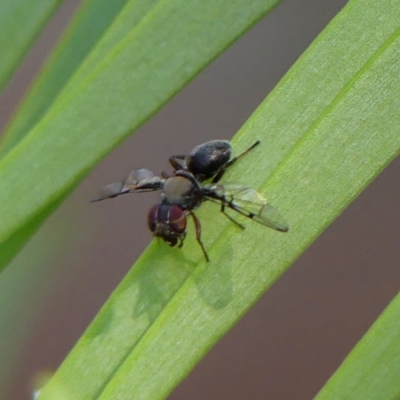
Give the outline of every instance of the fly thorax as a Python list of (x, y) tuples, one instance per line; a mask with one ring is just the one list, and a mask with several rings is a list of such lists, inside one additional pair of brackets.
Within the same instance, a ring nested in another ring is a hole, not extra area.
[(175, 176), (166, 180), (163, 186), (163, 200), (164, 204), (169, 204), (178, 205), (187, 208), (189, 203), (191, 202), (191, 194), (193, 193), (194, 187), (193, 183), (185, 177)]

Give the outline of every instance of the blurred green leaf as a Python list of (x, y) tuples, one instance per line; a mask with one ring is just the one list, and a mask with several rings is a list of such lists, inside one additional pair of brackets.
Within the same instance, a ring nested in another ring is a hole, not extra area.
[[(0, 145), (0, 156), (4, 156), (9, 150), (19, 142), (40, 119), (76, 70), (95, 44), (97, 49), (91, 53), (89, 60), (80, 71), (85, 73), (110, 51), (121, 38), (138, 24), (143, 16), (159, 1), (141, 0), (129, 1), (124, 9), (127, 0), (121, 0), (110, 2), (106, 0), (87, 0), (82, 5), (53, 55), (46, 65), (5, 132)], [(67, 196), (67, 194), (25, 224), (5, 242), (0, 245), (1, 252), (0, 267), (6, 265), (20, 250), (40, 225), (59, 205)], [(115, 17), (123, 9), (122, 16), (113, 24)]]
[[(123, 38), (89, 74), (87, 68), (82, 75), (78, 72), (76, 78), (72, 79), (48, 111), (29, 133), (0, 163), (0, 202), (4, 205), (0, 210), (0, 268), (4, 266), (60, 200), (70, 192), (94, 165), (148, 118), (231, 43), (275, 5), (277, 0), (257, 0), (249, 4), (243, 0), (219, 0), (211, 3), (198, 0), (172, 0), (161, 2), (135, 27), (126, 36), (127, 26), (131, 27), (131, 19), (121, 15), (126, 31), (115, 21)], [(95, 58), (106, 49), (106, 45), (93, 52)]]
[(397, 295), (363, 338), (356, 346), (317, 396), (316, 400), (336, 399), (335, 400), (354, 398), (369, 400), (400, 399), (400, 385), (399, 381), (400, 371), (400, 324), (399, 320), (400, 306), (400, 295)]
[[(281, 234), (249, 221), (243, 233), (221, 216), (217, 219), (218, 207), (212, 204), (204, 204), (198, 212), (202, 222), (204, 242), (212, 261), (206, 264), (192, 232), (181, 252), (162, 243), (152, 243), (110, 298), (43, 392), (40, 400), (61, 398), (78, 399), (114, 399), (119, 398), (154, 399), (165, 398), (193, 367), (313, 241), (399, 152), (400, 100), (399, 60), (400, 5), (396, 0), (371, 1), (353, 0), (324, 31), (286, 76), (278, 87), (256, 111), (239, 133), (234, 142), (236, 151), (244, 149), (257, 138), (262, 138), (262, 147), (255, 150), (228, 172), (225, 181), (239, 181), (245, 177), (245, 183), (269, 194), (270, 200), (290, 223), (290, 233)], [(388, 382), (381, 381), (376, 383), (383, 386)]]
[(0, 3), (0, 34), (1, 52), (0, 75), (0, 91), (1, 91), (25, 54), (40, 32), (44, 25), (60, 4), (61, 0), (2, 0)]
[(4, 156), (13, 146), (21, 140), (46, 112), (59, 93), (95, 46), (96, 50), (83, 69), (87, 74), (102, 57), (106, 56), (119, 41), (134, 28), (152, 7), (156, 4), (159, 0), (136, 0), (132, 1), (124, 0), (86, 0), (81, 6), (55, 51), (31, 89), (7, 129), (0, 145), (0, 156)]
[(49, 294), (54, 288), (54, 279), (60, 271), (59, 260), (71, 249), (71, 240), (78, 240), (79, 234), (72, 232), (74, 215), (67, 213), (67, 217), (60, 214), (47, 223), (26, 247), (13, 261), (10, 266), (0, 276), (0, 318), (1, 322), (0, 337), (0, 398), (5, 399), (9, 398), (7, 392), (14, 382), (15, 370), (26, 362), (26, 349), (43, 311), (43, 307), (47, 305)]

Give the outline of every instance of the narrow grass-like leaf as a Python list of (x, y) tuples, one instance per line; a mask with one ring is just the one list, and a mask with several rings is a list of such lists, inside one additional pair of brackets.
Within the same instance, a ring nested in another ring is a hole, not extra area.
[(379, 1), (352, 1), (326, 29), (265, 102), (258, 109), (243, 128), (234, 143), (239, 152), (258, 138), (262, 138), (262, 146), (242, 160), (226, 177), (226, 181), (240, 181), (240, 176), (246, 176), (246, 182), (270, 195), (270, 200), (289, 221), (290, 233), (282, 234), (250, 222), (243, 233), (222, 217), (217, 220), (215, 204), (205, 204), (198, 212), (203, 224), (203, 237), (212, 261), (206, 264), (192, 234), (182, 250), (171, 249), (161, 243), (152, 244), (114, 293), (53, 378), (44, 389), (40, 399), (57, 399), (58, 393), (74, 399), (113, 399), (117, 398), (154, 399), (164, 398), (189, 372), (193, 367), (329, 224), (400, 151), (399, 78), (400, 66), (397, 61), (400, 53), (400, 5), (394, 0)]
[(317, 396), (316, 400), (364, 399), (369, 400), (400, 399), (400, 384), (399, 380), (400, 372), (400, 323), (399, 319), (400, 307), (400, 295), (397, 295), (363, 338), (356, 346)]
[[(14, 250), (9, 248), (10, 243), (16, 249), (21, 247), (32, 228), (31, 221), (36, 221), (34, 228), (38, 226), (53, 204), (68, 193), (97, 162), (128, 136), (131, 130), (139, 126), (233, 41), (276, 4), (276, 0), (256, 0), (249, 5), (245, 0), (221, 0), (210, 2), (198, 0), (164, 0), (89, 74), (75, 84), (73, 79), (46, 115), (35, 127), (0, 163), (0, 216), (2, 220), (0, 227), (0, 266), (4, 266)], [(7, 254), (7, 260), (2, 259), (1, 254)]]
[(47, 20), (57, 8), (62, 0), (2, 0), (0, 3), (0, 34), (1, 52), (0, 75), (0, 91), (2, 90), (29, 47), (40, 32)]
[[(124, 10), (122, 18), (118, 18), (116, 22), (107, 32), (103, 38), (102, 35), (108, 26), (112, 23), (116, 13), (123, 7), (127, 0), (120, 0), (112, 3), (104, 0), (97, 0), (93, 1), (85, 1), (57, 49), (24, 101), (5, 133), (0, 149), (0, 157), (5, 154), (29, 132), (29, 128), (36, 124), (50, 106), (58, 93), (68, 81), (70, 77), (80, 64), (92, 47), (96, 42), (96, 49), (80, 71), (80, 76), (88, 73), (101, 58), (105, 56), (126, 33), (133, 29), (147, 13), (158, 1), (138, 0), (129, 1)], [(5, 242), (1, 246), (0, 267), (6, 265), (24, 245), (41, 224), (58, 206), (66, 196), (63, 197), (24, 225)], [(100, 43), (95, 41), (101, 37)]]
[(60, 232), (67, 233), (69, 229), (73, 229), (72, 217), (54, 219), (47, 224), (15, 259), (10, 267), (0, 277), (0, 318), (1, 322), (0, 339), (0, 399), (9, 399), (9, 391), (13, 381), (12, 376), (18, 366), (26, 360), (26, 349), (31, 338), (32, 331), (35, 329), (50, 295), (54, 282), (54, 277), (60, 272), (58, 268), (60, 255), (61, 257), (69, 252), (71, 247), (70, 240), (77, 237), (73, 234), (62, 237)]
[(96, 50), (85, 66), (86, 73), (92, 69), (100, 59), (106, 56), (127, 33), (131, 31), (159, 0), (116, 0), (112, 1), (106, 0), (86, 0), (77, 12), (75, 17), (60, 43), (38, 78), (9, 125), (0, 146), (0, 156), (4, 156), (13, 146), (21, 140), (46, 112), (56, 97), (88, 55), (95, 45)]
[(35, 215), (19, 228), (10, 238), (3, 242), (0, 246), (0, 270), (10, 262), (15, 256), (23, 247), (32, 235), (36, 232), (38, 228), (43, 222), (46, 219), (53, 213), (67, 196), (66, 195), (51, 204), (42, 211)]

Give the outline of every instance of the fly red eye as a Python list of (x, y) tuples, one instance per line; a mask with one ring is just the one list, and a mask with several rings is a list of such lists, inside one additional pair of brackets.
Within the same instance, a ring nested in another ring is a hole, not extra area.
[(183, 235), (186, 231), (187, 222), (186, 215), (183, 209), (178, 206), (174, 205), (167, 205), (159, 204), (152, 207), (149, 212), (148, 217), (148, 225), (151, 232), (155, 233), (159, 230), (162, 225), (163, 229), (163, 232), (170, 232), (167, 234), (177, 236)]
[(178, 206), (169, 206), (169, 220), (168, 222), (171, 228), (174, 232), (178, 234), (182, 234), (186, 232), (187, 221), (185, 213), (183, 209)]
[(148, 226), (150, 231), (154, 233), (155, 232), (158, 221), (158, 212), (160, 205), (154, 205), (150, 210), (148, 214)]

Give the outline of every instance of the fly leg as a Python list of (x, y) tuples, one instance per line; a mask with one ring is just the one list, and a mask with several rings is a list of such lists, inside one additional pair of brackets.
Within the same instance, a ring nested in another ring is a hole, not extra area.
[(195, 225), (196, 234), (196, 238), (202, 250), (207, 262), (211, 261), (210, 260), (207, 253), (201, 240), (201, 225), (199, 220), (195, 214), (191, 211), (189, 211), (189, 213), (192, 217)]
[(186, 160), (185, 162), (186, 156), (184, 155), (176, 155), (171, 157), (170, 157), (169, 161), (172, 166), (175, 170), (183, 169), (185, 170), (187, 169), (186, 164)]
[(178, 248), (182, 248), (182, 246), (183, 246), (186, 235), (186, 231), (182, 236), (179, 237), (179, 241)]
[(225, 205), (223, 204), (221, 204), (221, 209), (220, 211), (232, 222), (237, 226), (242, 229), (245, 229), (245, 226), (244, 226), (238, 222), (227, 213), (226, 213), (225, 209)]
[(226, 164), (224, 168), (220, 170), (214, 178), (213, 177), (212, 183), (216, 183), (221, 179), (225, 172), (227, 168), (234, 164), (235, 162), (243, 156), (245, 155), (258, 145), (260, 144), (260, 140), (258, 140), (246, 150), (241, 153), (232, 159)]

